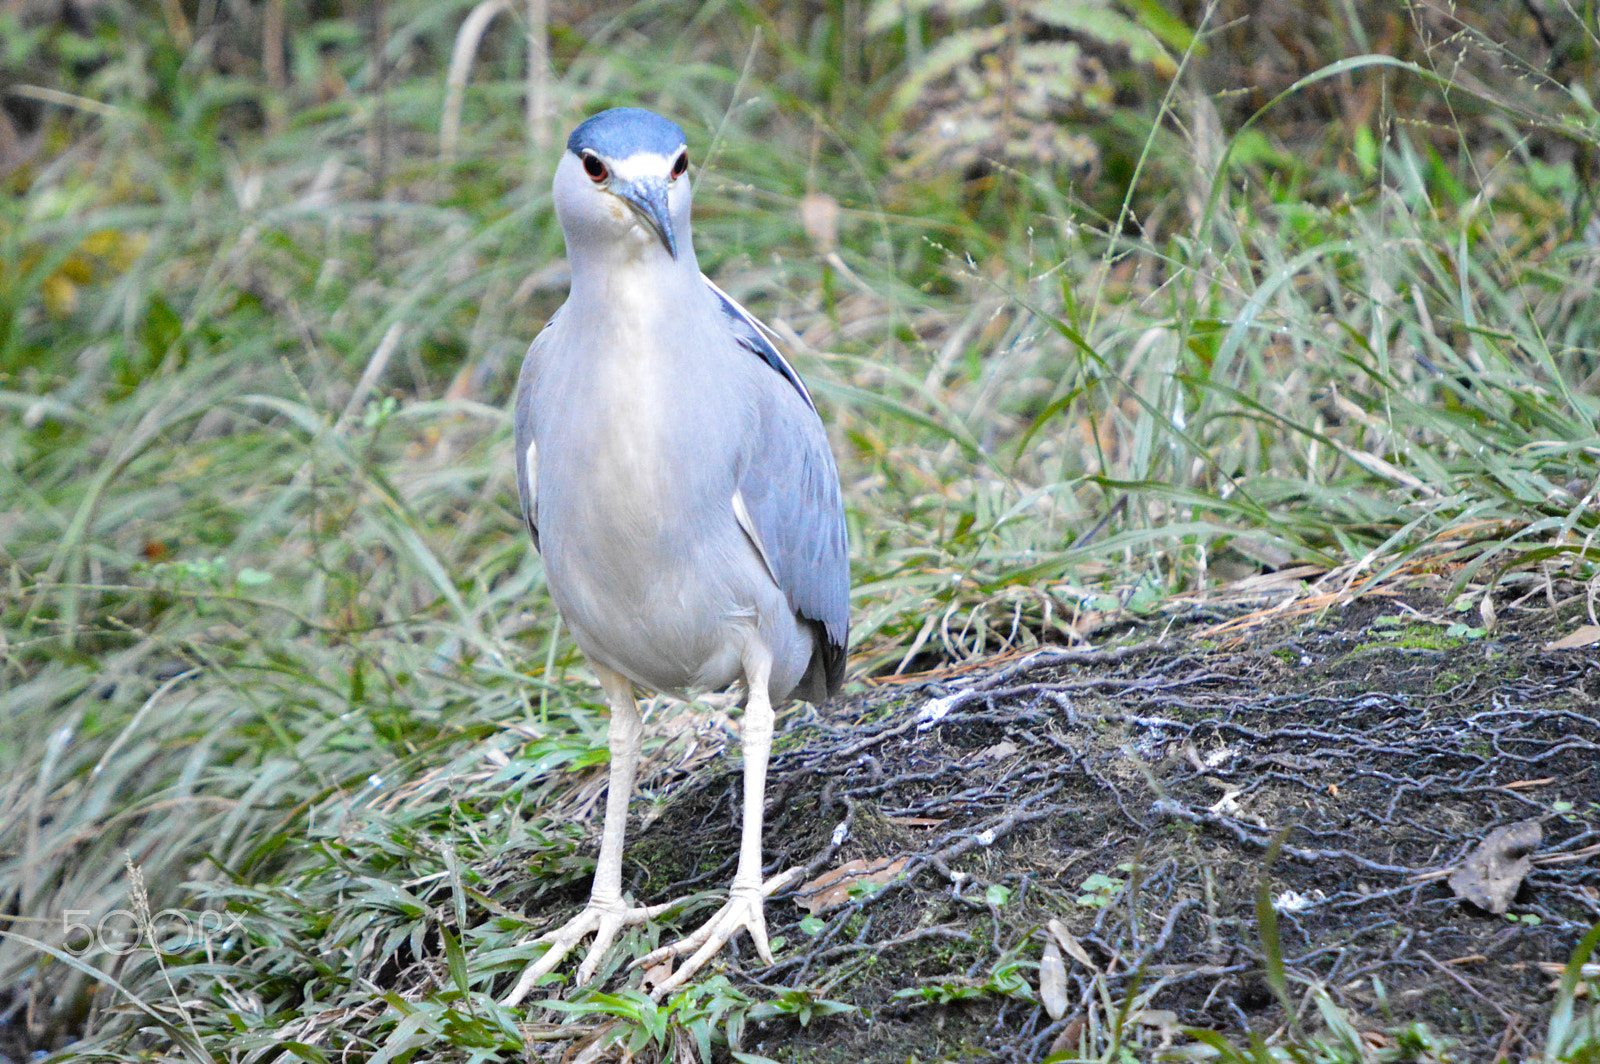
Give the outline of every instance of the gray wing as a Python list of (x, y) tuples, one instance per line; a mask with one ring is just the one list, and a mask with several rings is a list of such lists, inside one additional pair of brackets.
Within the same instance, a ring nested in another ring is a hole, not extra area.
[(516, 477), (521, 509), (536, 549), (539, 545), (537, 522), (537, 502), (533, 476), (537, 472), (529, 454), (534, 442), (532, 406), (541, 349), (559, 312), (559, 308), (531, 344), (521, 366), (515, 393), (513, 419)]
[(806, 405), (815, 411), (815, 405), (798, 374), (768, 338), (770, 330), (702, 273), (702, 278), (717, 298), (733, 333), (740, 345), (758, 356), (788, 381), (805, 401)]
[[(818, 654), (812, 669), (821, 671), (812, 690), (819, 700), (835, 693), (843, 678), (849, 626), (849, 561), (846, 522), (836, 465), (821, 421), (799, 377), (770, 343), (760, 340), (770, 356), (754, 348), (736, 331), (739, 342), (762, 356), (777, 374), (762, 406), (762, 426), (736, 489), (751, 527), (747, 528), (792, 609), (818, 632)], [(749, 324), (750, 331), (760, 338), (758, 323), (736, 303), (718, 290), (726, 310)]]

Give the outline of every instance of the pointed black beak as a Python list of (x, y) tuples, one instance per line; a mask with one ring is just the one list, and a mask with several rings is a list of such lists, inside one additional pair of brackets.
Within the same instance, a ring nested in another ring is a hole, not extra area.
[(665, 179), (657, 177), (644, 177), (625, 183), (616, 183), (611, 190), (633, 209), (640, 219), (654, 231), (671, 257), (676, 258), (676, 241), (668, 201), (668, 185)]

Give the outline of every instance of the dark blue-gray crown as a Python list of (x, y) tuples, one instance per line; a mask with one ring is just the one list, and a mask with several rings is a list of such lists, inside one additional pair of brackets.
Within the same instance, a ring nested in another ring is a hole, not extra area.
[(567, 149), (576, 155), (587, 149), (609, 159), (622, 159), (643, 151), (669, 157), (687, 143), (685, 134), (677, 124), (650, 111), (639, 108), (622, 107), (606, 110), (591, 116), (574, 129), (567, 142)]

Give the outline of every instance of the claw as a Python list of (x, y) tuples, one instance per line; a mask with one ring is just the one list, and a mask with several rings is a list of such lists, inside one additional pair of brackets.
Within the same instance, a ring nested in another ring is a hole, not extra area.
[(769, 878), (765, 883), (733, 886), (724, 905), (700, 928), (677, 942), (659, 948), (635, 961), (630, 967), (648, 970), (674, 957), (690, 954), (670, 976), (650, 990), (650, 997), (658, 1001), (687, 982), (741, 929), (746, 931), (763, 963), (770, 966), (774, 961), (764, 920), (764, 899), (797, 879), (803, 869), (793, 868)]
[(576, 974), (576, 983), (581, 984), (589, 982), (621, 929), (648, 921), (671, 909), (675, 903), (667, 903), (644, 907), (628, 907), (620, 900), (602, 901), (592, 898), (585, 908), (572, 920), (534, 940), (535, 944), (548, 943), (550, 948), (524, 970), (514, 988), (500, 1003), (506, 1007), (513, 1007), (522, 1002), (544, 976), (552, 972), (586, 935), (594, 933), (594, 941)]

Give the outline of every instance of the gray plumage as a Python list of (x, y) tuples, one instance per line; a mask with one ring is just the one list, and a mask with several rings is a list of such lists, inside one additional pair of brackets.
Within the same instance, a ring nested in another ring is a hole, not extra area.
[[(514, 415), (517, 477), (525, 518), (543, 559), (547, 586), (574, 639), (600, 675), (613, 707), (611, 791), (629, 790), (637, 743), (629, 683), (677, 694), (766, 679), (747, 693), (745, 839), (726, 918), (704, 939), (680, 944), (682, 953), (710, 941), (713, 950), (742, 926), (768, 955), (760, 909), (760, 803), (771, 730), (771, 703), (793, 697), (822, 702), (842, 680), (848, 629), (848, 547), (837, 472), (820, 419), (802, 381), (747, 312), (700, 273), (692, 243), (685, 138), (678, 126), (645, 110), (617, 109), (593, 116), (574, 130), (554, 178), (554, 201), (567, 244), (572, 276), (570, 297), (531, 345), (519, 378)], [(606, 921), (638, 922), (611, 890), (607, 845), (619, 866), (626, 793), (617, 816), (610, 803), (590, 910), (545, 940), (563, 953), (596, 925), (599, 951)], [(684, 978), (704, 961), (702, 949), (678, 972)], [(593, 951), (578, 975), (585, 979), (599, 959)], [(528, 971), (552, 968), (549, 953)]]

